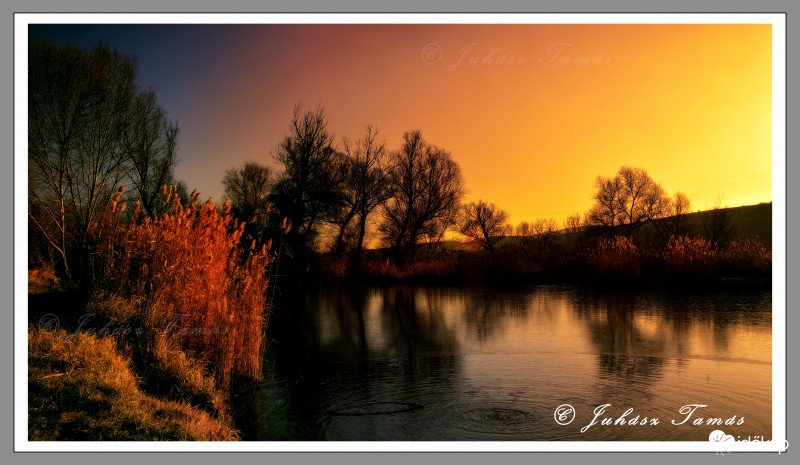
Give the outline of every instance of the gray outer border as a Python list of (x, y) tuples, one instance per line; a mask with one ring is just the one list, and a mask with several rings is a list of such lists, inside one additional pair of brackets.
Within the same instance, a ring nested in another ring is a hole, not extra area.
[[(457, 10), (443, 2), (427, 0), (406, 0), (401, 4), (375, 4), (369, 1), (353, 0), (332, 7), (323, 0), (290, 2), (286, 0), (266, 4), (256, 1), (230, 0), (224, 5), (229, 12), (516, 12), (599, 13), (603, 12), (674, 13), (713, 13), (717, 12), (786, 13), (787, 53), (787, 199), (787, 258), (787, 309), (787, 435), (790, 445), (798, 428), (797, 406), (789, 395), (798, 385), (798, 366), (790, 356), (800, 345), (797, 339), (788, 337), (790, 324), (795, 327), (795, 320), (790, 320), (791, 310), (798, 300), (797, 290), (788, 285), (795, 276), (791, 264), (796, 263), (797, 250), (788, 244), (789, 231), (797, 231), (798, 221), (796, 209), (792, 209), (790, 200), (798, 195), (798, 186), (788, 183), (799, 172), (792, 162), (789, 135), (797, 125), (797, 117), (789, 110), (798, 108), (797, 76), (798, 72), (797, 34), (793, 28), (793, 13), (800, 13), (800, 6), (792, 0), (762, 0), (756, 3), (742, 0), (702, 1), (680, 0), (662, 3), (651, 0), (632, 3), (622, 0), (606, 1), (601, 7), (591, 0), (550, 0), (533, 5), (523, 1), (496, 0), (488, 7), (475, 0), (459, 2)], [(259, 456), (255, 453), (215, 454), (179, 453), (118, 454), (108, 453), (76, 453), (54, 454), (13, 452), (13, 376), (7, 376), (2, 386), (3, 401), (0, 407), (2, 438), (2, 463), (37, 463), (57, 461), (61, 463), (134, 463), (154, 460), (158, 462), (216, 463), (222, 460), (253, 462), (259, 460), (281, 463), (331, 462), (344, 464), (401, 463), (412, 461), (483, 464), (488, 461), (525, 464), (544, 459), (548, 462), (571, 463), (587, 461), (613, 463), (670, 463), (688, 460), (702, 462), (722, 459), (708, 453), (653, 454), (639, 453), (445, 453), (272, 453)], [(170, 0), (148, 0), (110, 6), (107, 2), (94, 0), (70, 2), (68, 9), (57, 2), (12, 0), (2, 6), (3, 12), (2, 59), (7, 65), (2, 76), (2, 139), (12, 155), (0, 158), (0, 172), (3, 176), (0, 186), (0, 198), (13, 199), (13, 55), (13, 12), (185, 12), (186, 3)], [(0, 230), (3, 245), (0, 249), (0, 261), (5, 264), (0, 270), (0, 283), (4, 297), (13, 313), (13, 248), (14, 224), (5, 221)], [(5, 349), (0, 352), (3, 373), (13, 372), (13, 325), (3, 325)], [(780, 458), (780, 454), (733, 453), (724, 457), (725, 463), (744, 463)], [(210, 0), (192, 4), (194, 12), (221, 12)], [(13, 211), (13, 204), (7, 200), (1, 204), (0, 217), (9, 218)]]

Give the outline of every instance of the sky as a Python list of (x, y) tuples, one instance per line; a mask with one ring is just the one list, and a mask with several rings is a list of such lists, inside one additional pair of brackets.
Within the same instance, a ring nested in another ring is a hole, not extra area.
[(405, 131), (419, 130), (428, 142), (448, 150), (461, 167), (467, 193), (464, 201), (486, 200), (509, 212), (511, 223), (547, 218), (561, 222), (569, 215), (590, 209), (596, 176), (611, 177), (624, 165), (643, 168), (672, 195), (678, 190), (688, 195), (693, 211), (712, 207), (719, 196), (729, 207), (772, 201), (772, 123), (771, 26), (755, 24), (548, 24), (202, 25), (29, 25), (29, 39), (44, 38), (89, 49), (101, 41), (123, 53), (137, 56), (139, 86), (154, 89), (160, 104), (180, 127), (176, 176), (203, 196), (222, 199), (224, 171), (254, 160), (280, 170), (272, 155), (287, 132), (295, 103), (310, 109), (323, 106), (337, 143), (362, 136), (368, 123), (377, 127), (389, 150), (399, 149)]

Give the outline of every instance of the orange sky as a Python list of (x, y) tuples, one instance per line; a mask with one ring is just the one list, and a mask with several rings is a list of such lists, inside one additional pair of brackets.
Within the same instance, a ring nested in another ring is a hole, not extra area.
[[(287, 45), (270, 58), (258, 59), (270, 39), (253, 30), (251, 42), (239, 53), (257, 63), (234, 63), (218, 75), (234, 93), (218, 95), (230, 112), (248, 114), (247, 124), (235, 123), (220, 129), (219, 149), (209, 155), (215, 158), (236, 139), (250, 141), (232, 156), (269, 161), (267, 149), (275, 146), (286, 129), (294, 102), (325, 106), (335, 136), (358, 137), (366, 123), (377, 124), (391, 149), (399, 147), (403, 130), (420, 129), (428, 141), (450, 150), (463, 169), (469, 200), (486, 199), (509, 211), (513, 222), (551, 216), (559, 221), (573, 212), (584, 212), (590, 207), (594, 180), (597, 175), (612, 176), (622, 164), (643, 167), (671, 193), (680, 190), (689, 195), (694, 210), (706, 208), (720, 192), (730, 206), (771, 201), (771, 34), (770, 25), (462, 25), (372, 26), (325, 25), (321, 26), (281, 26), (277, 32)], [(441, 47), (439, 62), (430, 64), (423, 60), (422, 49), (430, 43)], [(575, 62), (584, 56), (598, 64)], [(239, 67), (254, 69), (246, 74), (238, 72)]]
[[(366, 124), (377, 125), (390, 150), (399, 148), (403, 132), (418, 128), (428, 141), (450, 151), (463, 170), (469, 200), (485, 199), (510, 212), (512, 222), (548, 217), (561, 221), (568, 215), (591, 207), (594, 178), (613, 175), (623, 164), (645, 168), (671, 194), (679, 190), (689, 195), (693, 210), (710, 207), (719, 193), (730, 206), (771, 201), (772, 158), (771, 135), (771, 25), (611, 25), (172, 25), (115, 27), (104, 40), (138, 57), (142, 85), (154, 85), (160, 102), (181, 127), (177, 176), (206, 195), (221, 198), (223, 172), (250, 159), (276, 166), (270, 155), (288, 129), (293, 105), (301, 101), (311, 108), (322, 103), (329, 116), (329, 127), (340, 144), (343, 136), (360, 137)], [(441, 54), (423, 55), (426, 49), (440, 48)]]

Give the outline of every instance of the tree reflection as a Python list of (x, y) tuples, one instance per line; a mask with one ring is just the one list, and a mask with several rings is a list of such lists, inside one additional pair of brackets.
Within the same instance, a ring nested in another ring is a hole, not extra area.
[(269, 404), (281, 399), (289, 404), (281, 407), (280, 418), (271, 422), (268, 436), (272, 439), (324, 439), (328, 422), (336, 420), (330, 413), (349, 406), (393, 402), (428, 405), (434, 397), (439, 401), (455, 390), (454, 386), (461, 370), (455, 334), (446, 322), (440, 297), (411, 288), (391, 287), (378, 290), (358, 288), (327, 289), (303, 294), (302, 298), (281, 301), (269, 328), (275, 341), (267, 356), (267, 363), (272, 362), (272, 374), (280, 381), (271, 385), (278, 390), (263, 401), (266, 409), (270, 409)]
[(527, 318), (529, 308), (536, 294), (530, 291), (508, 290), (501, 292), (485, 288), (478, 288), (468, 291), (464, 291), (464, 320), (471, 334), (475, 334), (479, 341), (487, 341), (495, 337), (498, 329), (502, 329), (508, 318), (521, 319)]
[(697, 296), (691, 294), (662, 292), (643, 294), (600, 292), (583, 292), (574, 294), (570, 301), (576, 313), (589, 329), (590, 340), (598, 351), (598, 364), (602, 374), (614, 376), (632, 382), (652, 383), (658, 379), (660, 370), (668, 359), (679, 359), (710, 355), (734, 358), (750, 358), (748, 353), (741, 353), (740, 344), (730, 344), (730, 338), (743, 336), (736, 331), (742, 327), (751, 328), (765, 327), (771, 324), (769, 295), (725, 293)]

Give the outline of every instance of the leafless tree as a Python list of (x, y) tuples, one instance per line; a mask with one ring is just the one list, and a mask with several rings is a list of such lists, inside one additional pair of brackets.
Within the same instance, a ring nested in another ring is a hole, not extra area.
[(494, 204), (485, 202), (481, 200), (477, 202), (471, 202), (463, 206), (460, 228), (460, 232), (472, 241), (492, 254), (496, 253), (496, 244), (511, 232), (511, 227), (508, 223), (508, 213), (498, 207)]
[(669, 202), (663, 188), (650, 177), (644, 169), (622, 166), (614, 178), (598, 177), (595, 182), (596, 192), (594, 197), (596, 202), (587, 215), (587, 219), (590, 224), (603, 227), (608, 234), (614, 234), (616, 228), (620, 227), (624, 229), (624, 233), (629, 236), (639, 229), (647, 221), (654, 221), (661, 218), (668, 212)]
[(623, 197), (621, 180), (619, 177), (609, 178), (598, 176), (595, 181), (595, 185), (596, 191), (594, 195), (595, 203), (587, 214), (587, 220), (590, 224), (602, 227), (613, 234), (613, 229), (624, 221), (622, 195)]
[(137, 95), (133, 103), (129, 130), (124, 134), (125, 142), (131, 149), (130, 167), (129, 171), (134, 194), (138, 199), (145, 214), (153, 216), (166, 210), (169, 206), (164, 201), (162, 190), (164, 186), (174, 184), (174, 169), (177, 159), (176, 150), (177, 138), (179, 131), (177, 125), (167, 119), (165, 111), (158, 105), (154, 92), (150, 90)]
[(344, 144), (344, 152), (348, 166), (346, 178), (344, 182), (344, 205), (342, 218), (339, 222), (339, 231), (337, 237), (335, 253), (340, 256), (344, 249), (344, 238), (351, 221), (357, 220), (354, 252), (359, 253), (363, 247), (368, 217), (374, 210), (391, 196), (392, 192), (391, 186), (387, 182), (387, 154), (384, 141), (377, 141), (378, 129), (368, 125), (364, 137), (355, 142), (345, 139)]
[[(166, 121), (151, 92), (141, 92), (135, 85), (135, 61), (101, 45), (87, 53), (73, 47), (61, 47), (45, 42), (32, 42), (29, 54), (29, 217), (59, 255), (61, 268), (68, 280), (74, 278), (73, 262), (77, 257), (81, 282), (86, 283), (90, 255), (102, 232), (98, 226), (100, 217), (124, 183), (131, 182), (138, 187), (156, 182), (155, 171), (171, 174), (174, 163), (174, 146), (177, 128)], [(157, 160), (151, 169), (140, 170), (143, 159)]]
[(731, 238), (735, 231), (732, 220), (735, 214), (734, 210), (723, 204), (724, 200), (722, 194), (720, 194), (714, 198), (714, 205), (712, 209), (705, 211), (700, 214), (700, 224), (706, 239), (711, 243), (713, 247), (720, 247)]
[(580, 213), (576, 213), (569, 216), (565, 219), (563, 227), (566, 234), (567, 233), (571, 244), (575, 247), (580, 247), (585, 231), (585, 225)]
[(329, 222), (342, 208), (342, 187), (347, 171), (347, 165), (342, 154), (333, 147), (333, 135), (328, 132), (325, 112), (322, 106), (313, 111), (303, 111), (303, 105), (299, 104), (294, 107), (289, 133), (276, 151), (275, 159), (283, 165), (284, 171), (276, 182), (271, 197), (279, 223), (284, 218), (289, 219), (289, 232), (286, 239), (298, 270), (304, 267), (307, 261), (307, 255), (322, 223)]
[(581, 213), (576, 213), (567, 217), (564, 223), (564, 229), (567, 233), (576, 234), (580, 232), (583, 228), (583, 224), (581, 220)]
[(545, 249), (549, 241), (557, 234), (558, 226), (554, 219), (539, 219), (532, 224), (533, 235), (536, 240), (538, 252), (542, 253)]
[(682, 192), (676, 192), (671, 203), (671, 212), (672, 234), (679, 236), (687, 232), (686, 216), (690, 211), (690, 199)]
[(253, 161), (248, 161), (241, 168), (227, 169), (223, 181), (225, 196), (230, 199), (233, 213), (242, 220), (247, 221), (259, 227), (266, 226), (272, 179), (271, 181), (272, 172), (270, 168)]
[(404, 133), (402, 149), (391, 154), (388, 175), (388, 182), (394, 189), (394, 195), (384, 203), (383, 213), (384, 219), (378, 228), (390, 246), (395, 261), (400, 261), (401, 255), (411, 252), (421, 238), (427, 238), (430, 242), (439, 240), (447, 229), (453, 225), (463, 193), (463, 183), (460, 168), (447, 151), (426, 143), (418, 130)]
[(522, 221), (515, 227), (515, 232), (518, 237), (519, 243), (523, 252), (527, 255), (533, 252), (533, 243), (535, 240), (532, 227), (530, 223), (526, 221)]

